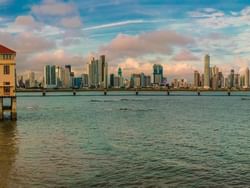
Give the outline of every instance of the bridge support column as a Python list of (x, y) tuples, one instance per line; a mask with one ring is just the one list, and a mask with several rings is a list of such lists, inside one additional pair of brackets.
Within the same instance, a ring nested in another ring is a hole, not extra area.
[(11, 100), (11, 120), (17, 120), (17, 116), (16, 103), (16, 97), (12, 97)]
[(201, 94), (200, 90), (198, 90), (197, 93), (198, 96), (202, 95)]
[(107, 94), (107, 90), (105, 88), (104, 92), (104, 96), (108, 95)]
[(46, 90), (43, 90), (42, 95), (45, 96), (46, 96)]
[(4, 115), (3, 104), (3, 99), (4, 98), (0, 97), (0, 120), (3, 120), (4, 119)]
[(171, 95), (170, 94), (169, 90), (167, 90), (167, 96)]

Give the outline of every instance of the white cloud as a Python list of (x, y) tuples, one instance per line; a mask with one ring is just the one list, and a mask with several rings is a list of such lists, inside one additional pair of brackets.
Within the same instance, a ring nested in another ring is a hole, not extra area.
[(123, 26), (127, 25), (136, 24), (148, 23), (159, 22), (159, 20), (154, 20), (148, 21), (139, 19), (137, 20), (129, 20), (118, 22), (111, 23), (105, 24), (89, 27), (83, 29), (83, 31), (93, 30), (102, 29), (116, 27)]
[(61, 25), (62, 25), (67, 28), (79, 28), (83, 25), (82, 24), (80, 17), (76, 16), (75, 17), (63, 18), (61, 21)]
[(64, 1), (54, 0), (45, 0), (39, 5), (34, 5), (32, 8), (32, 12), (37, 15), (57, 16), (61, 16), (68, 15), (74, 12), (75, 11), (75, 7), (73, 4), (69, 3), (65, 3)]

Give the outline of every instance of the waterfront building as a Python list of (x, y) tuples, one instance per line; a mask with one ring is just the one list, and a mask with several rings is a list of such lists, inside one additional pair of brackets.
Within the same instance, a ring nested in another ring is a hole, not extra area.
[(56, 71), (56, 66), (54, 65), (46, 65), (44, 68), (44, 88), (56, 88), (57, 86)]
[(198, 71), (194, 71), (194, 78), (193, 83), (193, 87), (196, 88), (200, 87), (200, 73)]
[(130, 87), (133, 88), (140, 88), (141, 86), (141, 75), (139, 74), (132, 74), (130, 83)]
[(114, 81), (115, 75), (114, 74), (110, 74), (110, 83), (109, 83), (111, 88), (115, 87), (114, 86)]
[(82, 79), (82, 87), (88, 87), (88, 74), (83, 74), (81, 75)]
[(89, 74), (89, 85), (90, 87), (101, 88), (107, 88), (108, 82), (108, 65), (106, 61), (105, 55), (101, 55), (99, 60), (94, 58), (91, 59), (88, 68)]
[(116, 88), (120, 88), (121, 86), (120, 85), (120, 81), (121, 77), (119, 76), (115, 76), (114, 79), (114, 86), (112, 87)]
[(245, 71), (244, 80), (245, 80), (244, 84), (244, 88), (249, 88), (249, 68), (247, 67)]
[(158, 85), (160, 86), (162, 84), (163, 80), (163, 66), (159, 64), (154, 64), (153, 67), (153, 83)]
[(219, 72), (218, 75), (218, 88), (223, 88), (224, 86), (224, 77), (222, 72)]
[(210, 87), (210, 57), (207, 53), (207, 55), (205, 55), (204, 62), (204, 89), (209, 89)]
[(124, 87), (124, 80), (122, 72), (122, 70), (119, 66), (118, 71), (119, 83), (119, 87), (122, 88)]
[(25, 88), (25, 85), (23, 76), (21, 75), (22, 76), (18, 76), (17, 79), (17, 87), (20, 88)]
[(140, 76), (140, 83), (141, 81), (140, 85), (143, 89), (145, 86), (145, 77), (144, 73), (141, 73)]
[(234, 87), (236, 88), (240, 88), (240, 74), (235, 74), (234, 77)]
[(146, 75), (144, 78), (144, 83), (145, 87), (150, 87), (151, 85), (151, 76), (147, 75), (149, 76)]
[(228, 79), (229, 85), (228, 83), (229, 87), (229, 88), (233, 88), (234, 86), (234, 81), (235, 81), (234, 77), (235, 73), (234, 75), (234, 69), (231, 69), (230, 75), (229, 75)]
[(240, 88), (245, 88), (246, 90), (245, 83), (246, 85), (245, 79), (245, 75), (241, 75), (240, 78)]
[(82, 87), (82, 77), (74, 77), (74, 83), (73, 81), (74, 85), (73, 83), (73, 88), (77, 88), (78, 89)]
[(71, 74), (71, 65), (65, 65), (64, 73), (64, 77), (63, 84), (64, 88), (71, 88), (72, 87), (72, 83), (71, 79), (72, 81)]
[(36, 86), (35, 73), (33, 72), (29, 72), (28, 76), (29, 86), (31, 88), (37, 87)]
[[(15, 64), (16, 56), (16, 52), (0, 44), (0, 120), (4, 120), (4, 112), (9, 110), (10, 108), (11, 114), (11, 118), (12, 120), (16, 120), (17, 116), (16, 115), (16, 92), (15, 94), (16, 87), (16, 62)], [(4, 98), (9, 98), (11, 99), (11, 103), (8, 109), (4, 108)]]

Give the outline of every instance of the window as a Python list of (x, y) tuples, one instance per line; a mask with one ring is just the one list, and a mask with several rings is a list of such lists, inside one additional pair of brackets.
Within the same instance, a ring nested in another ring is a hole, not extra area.
[(10, 66), (8, 65), (4, 65), (4, 75), (6, 75), (10, 74)]
[(5, 86), (4, 89), (4, 94), (6, 95), (7, 93), (7, 96), (10, 92), (10, 87), (9, 86)]

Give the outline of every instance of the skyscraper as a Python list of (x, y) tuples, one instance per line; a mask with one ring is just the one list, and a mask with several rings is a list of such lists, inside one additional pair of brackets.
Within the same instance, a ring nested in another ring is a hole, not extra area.
[(194, 83), (193, 84), (194, 88), (198, 88), (200, 85), (200, 73), (198, 71), (194, 71)]
[(29, 72), (28, 77), (29, 83), (29, 87), (35, 87), (35, 73), (33, 72)]
[(99, 60), (97, 60), (94, 58), (91, 59), (89, 65), (89, 85), (90, 87), (94, 87), (98, 88), (99, 87), (103, 88), (107, 88), (108, 84), (108, 65), (106, 61), (105, 55), (101, 55)]
[(231, 72), (229, 76), (229, 88), (233, 88), (234, 86), (235, 79), (234, 78), (234, 69), (231, 69)]
[(249, 88), (249, 68), (246, 68), (245, 73), (245, 80), (244, 78), (245, 81), (244, 88)]
[(204, 70), (204, 89), (209, 89), (210, 87), (210, 57), (207, 53), (207, 55), (205, 55), (204, 62), (205, 63)]
[(56, 73), (56, 66), (54, 65), (46, 65), (44, 68), (44, 88), (55, 88), (57, 86)]
[(114, 86), (114, 81), (115, 75), (114, 74), (110, 74), (110, 87), (113, 88)]
[(163, 69), (162, 65), (158, 64), (154, 64), (153, 67), (153, 80), (154, 84), (160, 85), (163, 81)]

